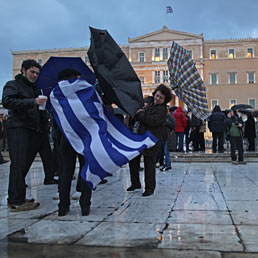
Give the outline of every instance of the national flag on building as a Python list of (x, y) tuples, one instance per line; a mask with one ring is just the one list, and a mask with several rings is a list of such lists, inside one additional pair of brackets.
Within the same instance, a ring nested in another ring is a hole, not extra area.
[(173, 10), (171, 6), (167, 6), (166, 9), (166, 14), (171, 13), (173, 13)]
[(67, 80), (59, 82), (50, 95), (50, 100), (52, 105), (55, 118), (57, 123), (67, 139), (76, 152), (83, 155), (85, 159), (85, 164), (81, 172), (82, 177), (92, 189), (104, 178), (117, 170), (132, 159), (140, 154), (141, 150), (154, 146), (157, 140), (149, 131), (142, 135), (138, 135), (133, 133), (113, 115), (106, 110), (103, 106), (100, 98), (91, 84), (84, 80), (79, 79), (71, 82)]

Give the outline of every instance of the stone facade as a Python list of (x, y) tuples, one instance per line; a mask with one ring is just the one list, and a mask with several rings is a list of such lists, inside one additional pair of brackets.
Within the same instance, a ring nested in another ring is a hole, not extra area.
[[(162, 29), (154, 32), (137, 37), (128, 39), (128, 45), (120, 46), (128, 58), (142, 83), (143, 95), (145, 96), (150, 95), (158, 84), (163, 83), (169, 86), (169, 77), (167, 61), (173, 40), (190, 52), (198, 70), (206, 85), (207, 89), (207, 96), (209, 108), (212, 109), (215, 104), (219, 104), (222, 109), (229, 108), (232, 104), (237, 103), (251, 104), (255, 108), (257, 108), (258, 103), (258, 94), (256, 78), (256, 70), (258, 66), (258, 39), (254, 38), (246, 39), (233, 39), (225, 40), (205, 41), (203, 35), (194, 34), (168, 29), (165, 25)], [(43, 64), (47, 61), (50, 56), (81, 57), (88, 65), (89, 63), (87, 55), (88, 47), (72, 48), (64, 49), (13, 51), (13, 76), (19, 72), (22, 61), (28, 58), (33, 58)], [(170, 104), (185, 107), (181, 100), (174, 96)]]

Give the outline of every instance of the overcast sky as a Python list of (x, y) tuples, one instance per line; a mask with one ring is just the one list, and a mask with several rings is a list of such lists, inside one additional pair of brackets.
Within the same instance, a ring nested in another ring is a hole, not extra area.
[[(170, 29), (199, 34), (204, 33), (204, 40), (216, 39), (258, 37), (258, 0), (174, 0), (172, 1), (162, 0), (52, 0), (0, 0), (0, 93), (3, 86), (6, 81), (12, 79), (12, 58), (11, 51), (43, 49), (78, 47), (89, 46), (90, 40), (89, 26), (101, 29), (107, 29), (118, 44), (127, 44), (128, 37), (132, 38), (161, 29), (165, 25)], [(171, 6), (174, 12), (166, 15), (166, 6)]]

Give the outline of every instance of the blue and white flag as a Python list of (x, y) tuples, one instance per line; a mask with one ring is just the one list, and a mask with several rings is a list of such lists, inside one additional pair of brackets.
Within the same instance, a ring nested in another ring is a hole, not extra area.
[(133, 133), (113, 115), (105, 109), (99, 96), (92, 85), (84, 80), (78, 79), (74, 81), (66, 80), (59, 82), (50, 95), (50, 100), (53, 107), (54, 115), (57, 123), (67, 139), (76, 152), (83, 155), (85, 159), (85, 164), (81, 172), (82, 177), (87, 183), (94, 190), (96, 186), (102, 179), (111, 174), (135, 157), (139, 155), (142, 150), (154, 146), (158, 139), (148, 131), (142, 135), (138, 135)]

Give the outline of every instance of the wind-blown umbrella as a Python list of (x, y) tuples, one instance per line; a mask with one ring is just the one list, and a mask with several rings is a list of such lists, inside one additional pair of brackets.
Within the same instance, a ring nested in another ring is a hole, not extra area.
[(79, 72), (82, 79), (84, 79), (94, 86), (96, 79), (96, 78), (94, 74), (89, 68), (83, 61), (81, 58), (77, 57), (55, 57), (51, 56), (48, 60), (42, 67), (40, 71), (39, 77), (35, 83), (36, 87), (43, 92), (44, 95), (49, 96), (49, 95), (53, 88), (57, 85), (58, 81), (58, 75), (61, 70), (68, 68), (73, 69)]
[(206, 89), (204, 83), (199, 74), (192, 59), (185, 49), (174, 42), (173, 41), (170, 53), (171, 55), (168, 61), (168, 66), (170, 74), (170, 80), (172, 89), (174, 90), (177, 96), (181, 98), (183, 102), (187, 105), (194, 115), (203, 120), (204, 120), (209, 116), (209, 112), (208, 107), (206, 95)]
[(246, 109), (251, 108), (253, 107), (247, 104), (237, 104), (233, 106), (230, 108), (234, 111), (241, 109)]
[(88, 53), (89, 59), (106, 99), (110, 103), (114, 103), (128, 114), (134, 116), (137, 110), (143, 106), (143, 97), (141, 87), (141, 83), (135, 72), (123, 51), (121, 49), (106, 30), (95, 29), (90, 27), (91, 35), (91, 44)]

